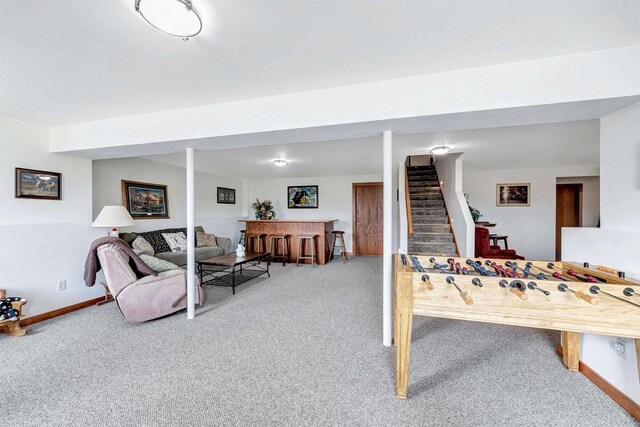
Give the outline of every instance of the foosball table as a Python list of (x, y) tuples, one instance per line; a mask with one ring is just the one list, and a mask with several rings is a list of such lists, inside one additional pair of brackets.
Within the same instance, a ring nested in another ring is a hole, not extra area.
[(404, 400), (407, 396), (412, 320), (414, 315), (446, 318), (562, 331), (563, 362), (569, 370), (578, 371), (579, 364), (580, 333), (600, 334), (635, 339), (640, 373), (640, 282), (624, 278), (624, 273), (605, 267), (565, 262), (492, 260), (477, 258), (397, 255), (394, 264), (395, 294), (394, 343), (397, 349), (396, 396)]

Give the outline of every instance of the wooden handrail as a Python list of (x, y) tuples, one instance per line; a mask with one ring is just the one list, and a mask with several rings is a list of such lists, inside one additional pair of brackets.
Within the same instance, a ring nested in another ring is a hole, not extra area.
[(409, 186), (408, 178), (409, 178), (408, 172), (409, 162), (409, 156), (405, 161), (405, 198), (407, 215), (408, 231), (409, 236), (413, 236), (413, 227), (411, 207), (410, 199)]

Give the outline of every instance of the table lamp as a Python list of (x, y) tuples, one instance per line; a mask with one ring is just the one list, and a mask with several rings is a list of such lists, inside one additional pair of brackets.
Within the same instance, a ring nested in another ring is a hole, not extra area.
[(114, 237), (118, 237), (118, 227), (134, 226), (135, 222), (124, 206), (105, 206), (92, 224), (93, 227), (110, 227), (111, 229), (107, 234)]

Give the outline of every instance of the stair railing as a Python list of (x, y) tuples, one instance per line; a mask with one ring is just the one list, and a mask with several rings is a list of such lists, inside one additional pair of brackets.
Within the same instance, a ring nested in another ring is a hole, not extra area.
[(408, 235), (411, 236), (413, 235), (413, 226), (412, 217), (410, 196), (409, 189), (409, 171), (410, 159), (408, 156), (405, 162), (405, 198), (407, 217)]

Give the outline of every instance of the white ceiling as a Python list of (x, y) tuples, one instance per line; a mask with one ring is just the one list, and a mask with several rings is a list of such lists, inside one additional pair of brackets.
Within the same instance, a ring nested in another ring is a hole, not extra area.
[(453, 1), (244, 1), (193, 0), (205, 22), (202, 34), (186, 43), (154, 30), (133, 11), (134, 0), (1, 0), (0, 5), (0, 114), (49, 125), (58, 125), (249, 98), (458, 69), (640, 44), (640, 1)]
[[(429, 147), (445, 143), (453, 147), (452, 152), (464, 152), (463, 161), (466, 170), (483, 169), (518, 169), (560, 166), (595, 165), (599, 163), (599, 120), (581, 121), (458, 131), (399, 135), (394, 136), (393, 143), (397, 161), (403, 161), (403, 157), (410, 154), (427, 154)], [(303, 177), (382, 174), (382, 142), (380, 137), (345, 140), (287, 144), (209, 151), (197, 151), (196, 156), (196, 169), (208, 173), (245, 179), (258, 179), (262, 177)], [(184, 167), (185, 163), (184, 153), (143, 157), (152, 160)], [(272, 164), (273, 160), (280, 158), (288, 159), (291, 163), (283, 168)]]
[[(217, 175), (247, 179), (295, 177), (309, 177), (380, 174), (382, 170), (382, 142), (380, 138), (364, 138), (358, 139), (259, 146), (243, 148), (211, 151), (197, 151), (195, 157), (195, 168), (200, 171)], [(144, 157), (148, 159), (185, 167), (185, 154), (170, 154)], [(290, 162), (287, 166), (278, 167), (271, 162), (276, 159), (285, 159)]]

